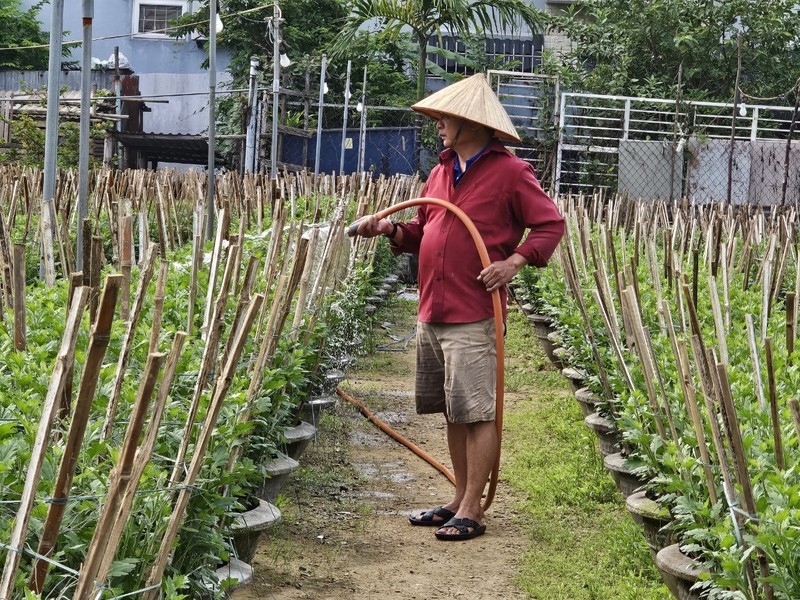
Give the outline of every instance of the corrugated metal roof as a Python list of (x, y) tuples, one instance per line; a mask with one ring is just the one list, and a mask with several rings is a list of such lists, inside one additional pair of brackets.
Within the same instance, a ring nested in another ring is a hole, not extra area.
[[(208, 142), (206, 136), (183, 134), (134, 133), (115, 132), (114, 137), (129, 150), (137, 152), (145, 159), (149, 161), (187, 164), (206, 165), (208, 161)], [(217, 154), (216, 159), (216, 165), (221, 166), (225, 164), (223, 158)]]

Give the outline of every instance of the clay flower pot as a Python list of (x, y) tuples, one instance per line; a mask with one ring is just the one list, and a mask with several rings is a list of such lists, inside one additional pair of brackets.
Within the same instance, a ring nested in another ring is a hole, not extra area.
[(546, 315), (534, 314), (528, 314), (527, 316), (529, 323), (533, 326), (536, 336), (541, 340), (546, 340), (548, 335), (553, 329), (553, 318)]
[(316, 434), (316, 427), (306, 421), (302, 421), (297, 425), (285, 430), (284, 437), (283, 451), (285, 455), (297, 461), (314, 438)]
[(674, 597), (679, 600), (700, 600), (700, 591), (692, 591), (692, 586), (699, 581), (701, 574), (708, 571), (701, 564), (681, 553), (679, 544), (672, 544), (661, 549), (656, 555), (655, 563), (661, 574), (663, 580)]
[(231, 535), (238, 560), (248, 564), (254, 557), (260, 537), (267, 530), (279, 522), (282, 516), (280, 510), (269, 502), (259, 499), (255, 507), (250, 510), (238, 514), (230, 527)]
[(621, 435), (612, 422), (598, 413), (594, 413), (584, 418), (585, 425), (593, 430), (597, 437), (601, 453), (607, 456), (619, 452), (621, 448)]
[(578, 369), (568, 367), (561, 370), (562, 374), (569, 382), (572, 388), (573, 392), (575, 392), (584, 387), (586, 379), (586, 374)]
[(588, 416), (596, 412), (596, 406), (599, 401), (589, 387), (582, 387), (575, 391), (574, 393), (576, 400), (579, 404), (584, 417)]
[(336, 395), (326, 395), (309, 399), (303, 403), (300, 413), (300, 420), (309, 422), (315, 427), (317, 426), (321, 413), (334, 407), (338, 401)]
[(654, 559), (659, 551), (667, 546), (671, 545), (674, 541), (672, 532), (662, 529), (671, 522), (672, 518), (668, 510), (647, 496), (645, 490), (634, 493), (627, 497), (626, 506), (636, 522), (642, 526), (644, 536)]
[(644, 481), (631, 471), (625, 467), (625, 459), (620, 452), (608, 455), (604, 457), (604, 465), (611, 475), (619, 491), (626, 499), (633, 494), (639, 491)]
[(272, 460), (265, 464), (267, 475), (261, 485), (254, 491), (254, 495), (262, 500), (272, 503), (275, 502), (289, 476), (293, 472), (299, 467), (299, 463), (295, 460), (289, 457), (281, 457)]
[(557, 368), (564, 368), (568, 362), (569, 357), (569, 353), (567, 349), (562, 347), (557, 347), (553, 349), (551, 360)]
[(253, 569), (250, 565), (243, 561), (234, 557), (231, 557), (228, 564), (224, 565), (216, 570), (216, 575), (219, 581), (231, 580), (233, 581), (227, 589), (229, 591), (248, 584), (252, 580), (253, 574)]

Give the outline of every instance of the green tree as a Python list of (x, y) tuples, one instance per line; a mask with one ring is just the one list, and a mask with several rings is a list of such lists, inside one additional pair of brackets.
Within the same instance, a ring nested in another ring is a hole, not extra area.
[(522, 0), (351, 0), (348, 6), (350, 13), (344, 22), (344, 26), (333, 47), (336, 54), (345, 54), (365, 25), (374, 23), (382, 39), (399, 40), (408, 29), (417, 45), (417, 76), (416, 95), (417, 99), (424, 97), (428, 47), (428, 41), (432, 35), (442, 35), (442, 30), (457, 35), (478, 31), (489, 34), (512, 27), (522, 20), (533, 30), (537, 30), (542, 22), (542, 14)]
[(750, 95), (762, 97), (776, 96), (792, 88), (800, 75), (796, 45), (800, 40), (800, 21), (795, 0), (772, 0), (765, 2), (741, 0), (578, 0), (564, 16), (550, 17), (549, 26), (568, 34), (575, 46), (564, 58), (559, 74), (568, 87), (591, 92), (668, 97), (675, 96), (679, 67), (682, 71), (682, 94), (686, 98), (728, 101), (733, 97), (737, 64), (737, 34), (742, 33), (742, 73), (741, 88)]
[[(49, 52), (48, 46), (49, 42), (48, 35), (42, 31), (41, 24), (36, 18), (42, 3), (37, 4), (28, 10), (22, 10), (20, 0), (0, 0), (0, 49), (0, 70), (31, 69), (47, 69)], [(36, 48), (25, 48), (38, 45), (44, 47)]]

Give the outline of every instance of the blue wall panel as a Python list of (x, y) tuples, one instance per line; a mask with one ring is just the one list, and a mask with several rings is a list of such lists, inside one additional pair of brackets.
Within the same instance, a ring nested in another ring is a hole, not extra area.
[[(376, 175), (413, 174), (417, 171), (415, 160), (416, 128), (372, 128), (366, 130), (364, 170), (372, 172)], [(341, 130), (322, 130), (320, 165), (320, 172), (330, 173), (339, 171), (342, 134)], [(283, 162), (302, 166), (302, 158), (304, 139), (286, 135), (283, 144)], [(359, 140), (359, 129), (347, 129), (347, 139), (351, 140), (352, 147), (345, 150), (344, 173), (358, 172)], [(308, 141), (308, 151), (305, 166), (313, 171), (315, 160), (316, 136)]]

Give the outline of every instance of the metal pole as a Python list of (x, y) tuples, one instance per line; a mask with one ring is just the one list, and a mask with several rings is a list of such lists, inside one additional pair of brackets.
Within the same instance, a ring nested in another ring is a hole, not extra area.
[(83, 271), (83, 222), (88, 213), (89, 159), (90, 135), (91, 97), (92, 93), (91, 84), (92, 56), (92, 25), (94, 10), (94, 0), (82, 0), (83, 32), (82, 46), (81, 87), (81, 101), (79, 143), (78, 188), (78, 216), (76, 230), (77, 235), (76, 248), (76, 271)]
[(364, 70), (361, 96), (360, 101), (361, 110), (360, 119), (359, 151), (358, 170), (360, 173), (364, 173), (365, 153), (366, 123), (366, 93), (367, 71), (367, 66), (365, 65)]
[(346, 83), (344, 95), (344, 100), (343, 121), (341, 142), (339, 175), (343, 174), (344, 170), (346, 133), (348, 116), (348, 107), (350, 96), (350, 85), (351, 65), (351, 61), (348, 59), (346, 75)]
[(255, 148), (257, 124), (257, 88), (256, 84), (258, 71), (261, 62), (257, 56), (251, 56), (250, 63), (248, 105), (248, 115), (246, 144), (245, 149), (244, 172), (255, 173)]
[(319, 100), (317, 125), (314, 174), (319, 174), (321, 150), (322, 138), (321, 139), (322, 128), (325, 85), (327, 59), (326, 54), (323, 54), (321, 62)]
[(273, 37), (273, 82), (271, 148), (271, 179), (277, 179), (277, 157), (278, 135), (279, 96), (280, 88), (280, 28), (282, 17), (280, 9), (277, 2), (273, 6), (273, 21), (272, 25)]
[(63, 34), (63, 22), (64, 0), (52, 0), (51, 13), (50, 50), (48, 69), (47, 99), (43, 192), (41, 212), (41, 264), (46, 285), (50, 286), (54, 285), (53, 235), (52, 228), (52, 200), (54, 200), (57, 173), (56, 164), (58, 141), (59, 111), (59, 99)]
[(215, 200), (215, 125), (216, 114), (215, 107), (216, 83), (216, 34), (217, 0), (209, 0), (209, 70), (208, 77), (209, 89), (208, 102), (209, 106), (208, 143), (207, 188), (207, 216), (206, 239), (210, 240), (214, 238)]

